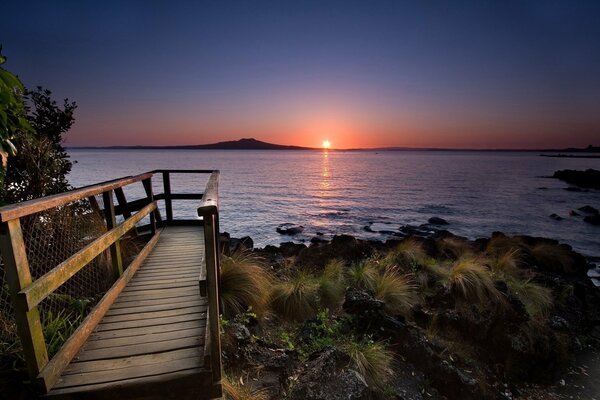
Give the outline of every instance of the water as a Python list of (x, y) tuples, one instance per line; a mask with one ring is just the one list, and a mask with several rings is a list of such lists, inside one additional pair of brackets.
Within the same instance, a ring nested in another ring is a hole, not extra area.
[[(591, 256), (600, 256), (600, 228), (583, 222), (581, 217), (570, 217), (568, 212), (585, 205), (600, 208), (600, 191), (576, 192), (565, 191), (566, 183), (546, 177), (559, 169), (600, 169), (600, 159), (541, 158), (535, 153), (449, 152), (406, 151), (396, 152), (237, 151), (203, 150), (85, 150), (71, 149), (71, 158), (76, 161), (69, 179), (75, 187), (155, 169), (220, 169), (221, 228), (236, 237), (250, 235), (259, 247), (291, 240), (275, 232), (279, 224), (288, 222), (303, 225), (306, 230), (296, 240), (308, 240), (318, 232), (324, 233), (326, 238), (342, 232), (364, 238), (385, 239), (386, 235), (366, 232), (363, 228), (372, 222), (378, 230), (396, 230), (404, 224), (421, 225), (434, 215), (448, 220), (447, 229), (454, 233), (472, 238), (488, 236), (494, 231), (502, 231), (508, 234), (525, 234), (554, 238), (570, 244), (578, 251)], [(203, 190), (206, 179), (191, 175), (180, 175), (172, 178), (173, 192), (198, 192)], [(173, 204), (180, 216), (194, 217), (198, 201), (183, 201)], [(142, 197), (143, 191), (139, 184), (137, 189), (125, 193), (131, 198)], [(548, 217), (555, 213), (565, 218), (561, 222)], [(155, 193), (162, 192), (157, 178)]]

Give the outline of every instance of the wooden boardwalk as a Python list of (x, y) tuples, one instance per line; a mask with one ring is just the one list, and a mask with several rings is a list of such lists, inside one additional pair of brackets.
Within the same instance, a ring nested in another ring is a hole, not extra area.
[[(200, 296), (199, 277), (205, 275), (204, 242), (202, 226), (170, 226), (163, 229), (158, 243), (99, 324), (86, 343), (63, 373), (49, 395), (67, 395), (73, 393), (90, 398), (96, 397), (106, 398), (110, 392), (121, 396), (140, 395), (140, 388), (157, 398), (182, 397), (182, 386), (196, 392), (193, 387), (208, 387), (212, 371), (204, 366), (204, 345), (206, 341), (206, 322), (207, 298)], [(176, 397), (173, 385), (169, 385), (166, 391), (164, 383), (177, 381)]]

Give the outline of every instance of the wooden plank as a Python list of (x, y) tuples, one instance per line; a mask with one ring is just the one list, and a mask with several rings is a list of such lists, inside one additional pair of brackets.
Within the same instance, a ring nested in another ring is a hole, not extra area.
[(102, 325), (111, 323), (122, 322), (127, 322), (145, 320), (169, 317), (197, 313), (201, 313), (206, 311), (206, 305), (197, 305), (195, 306), (187, 306), (183, 308), (171, 309), (156, 311), (139, 312), (134, 314), (112, 315), (106, 315), (102, 321)]
[(156, 204), (149, 204), (146, 208), (127, 221), (105, 233), (98, 238), (45, 274), (34, 282), (23, 289), (18, 295), (21, 300), (26, 306), (30, 310), (37, 305), (45, 298), (78, 272), (96, 257), (106, 250), (107, 247), (132, 228), (135, 224), (156, 207)]
[(124, 192), (122, 187), (119, 187), (114, 189), (115, 196), (116, 194), (117, 201), (122, 211), (122, 215), (123, 215), (125, 219), (130, 218), (132, 214), (129, 208), (129, 206)]
[(173, 310), (197, 306), (201, 305), (206, 307), (206, 301), (199, 297), (191, 300), (186, 300), (178, 302), (157, 304), (139, 307), (132, 307), (112, 308), (107, 312), (106, 316), (111, 316), (129, 314), (135, 314), (148, 312), (152, 311)]
[(119, 299), (112, 305), (111, 310), (116, 310), (122, 308), (130, 308), (151, 306), (156, 305), (169, 304), (173, 303), (195, 301), (193, 300), (199, 299), (203, 301), (207, 300), (194, 294), (185, 294), (180, 296), (168, 297), (162, 297), (154, 299), (137, 300), (133, 300), (127, 299), (123, 300)]
[(4, 222), (59, 206), (85, 198), (92, 196), (137, 182), (152, 176), (151, 172), (135, 176), (131, 176), (88, 186), (66, 192), (6, 206), (0, 208), (0, 222)]
[(125, 300), (146, 300), (162, 298), (175, 297), (192, 293), (197, 293), (197, 291), (192, 287), (188, 288), (181, 288), (157, 289), (150, 290), (143, 292), (127, 292), (122, 294), (118, 299)]
[[(110, 243), (110, 252), (114, 278), (117, 279), (122, 275), (123, 271), (122, 255), (120, 245), (120, 237), (119, 235), (111, 245)], [(116, 224), (116, 217), (114, 207), (112, 191), (103, 192), (103, 199), (106, 223), (109, 231), (115, 228)]]
[(151, 285), (155, 285), (171, 283), (177, 283), (190, 282), (195, 283), (197, 280), (198, 274), (191, 275), (175, 278), (174, 276), (170, 279), (164, 277), (152, 278), (140, 279), (136, 279), (136, 281), (129, 284), (129, 287), (146, 286)]
[(140, 321), (134, 321), (102, 324), (97, 327), (98, 332), (113, 330), (118, 330), (130, 328), (135, 328), (158, 325), (175, 324), (173, 323), (185, 322), (194, 319), (206, 319), (206, 313), (196, 313), (179, 315), (171, 317), (152, 319), (148, 319)]
[(200, 336), (188, 337), (159, 342), (137, 344), (135, 343), (127, 346), (113, 347), (105, 349), (94, 349), (90, 350), (84, 349), (75, 357), (79, 361), (83, 361), (123, 357), (154, 353), (190, 347), (202, 346), (204, 342), (204, 337)]
[[(142, 181), (143, 185), (145, 191), (147, 196), (147, 200), (150, 202), (154, 202), (154, 197), (152, 184), (151, 177)], [(158, 206), (153, 213), (150, 218), (150, 222), (151, 232), (154, 233), (157, 228), (157, 222), (162, 222), (162, 218)]]
[(210, 174), (214, 172), (214, 170), (196, 169), (157, 169), (150, 172), (157, 173), (163, 173), (165, 172), (181, 174)]
[(103, 317), (110, 306), (116, 299), (133, 276), (146, 257), (151, 251), (161, 235), (159, 230), (149, 242), (148, 242), (132, 262), (122, 276), (117, 280), (103, 297), (52, 359), (43, 369), (37, 377), (37, 381), (46, 393), (49, 391), (58, 379), (61, 373), (73, 358), (85, 342), (91, 333)]
[(29, 286), (32, 280), (19, 218), (0, 224), (0, 251), (2, 255), (7, 282), (14, 307), (14, 312), (17, 328), (30, 377), (35, 378), (48, 362), (48, 356), (39, 314), (37, 307), (29, 308), (18, 296), (19, 291)]
[(174, 270), (168, 268), (138, 272), (136, 279), (148, 277), (167, 276), (180, 276), (192, 274), (197, 273), (199, 269), (198, 267), (181, 267)]
[(112, 348), (115, 347), (125, 347), (133, 345), (137, 345), (162, 342), (185, 338), (196, 337), (202, 337), (205, 333), (204, 327), (197, 326), (189, 329), (170, 332), (150, 334), (141, 335), (126, 337), (97, 340), (89, 340), (86, 344), (84, 352), (92, 350)]
[(155, 289), (176, 288), (194, 287), (197, 286), (197, 282), (179, 282), (177, 283), (163, 284), (157, 285), (137, 286), (128, 288), (128, 292), (144, 291), (149, 290)]
[(197, 319), (192, 319), (174, 324), (158, 325), (136, 328), (95, 332), (90, 337), (90, 339), (99, 340), (122, 337), (138, 336), (148, 334), (168, 332), (172, 332), (197, 327), (204, 329), (206, 329), (206, 318), (204, 317)]
[(111, 382), (116, 382), (132, 378), (149, 377), (162, 374), (188, 370), (201, 367), (198, 360), (190, 357), (186, 357), (177, 360), (163, 361), (159, 363), (149, 364), (138, 366), (122, 368), (118, 370), (108, 370), (85, 373), (67, 375), (62, 377), (60, 381), (57, 383), (56, 388), (62, 388), (86, 385)]

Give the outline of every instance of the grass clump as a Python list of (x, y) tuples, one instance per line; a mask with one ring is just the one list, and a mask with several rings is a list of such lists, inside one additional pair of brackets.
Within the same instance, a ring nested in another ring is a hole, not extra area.
[(400, 274), (397, 267), (394, 266), (386, 268), (382, 274), (378, 275), (374, 283), (373, 289), (375, 297), (385, 303), (385, 311), (391, 314), (399, 314), (407, 312), (418, 302), (417, 286), (413, 283), (411, 277), (407, 275)]
[(301, 321), (311, 317), (315, 314), (318, 300), (319, 284), (313, 277), (304, 272), (300, 271), (291, 276), (288, 280), (279, 282), (274, 285), (271, 294), (271, 305), (274, 311), (283, 319), (289, 321)]
[(234, 382), (230, 377), (226, 377), (222, 381), (222, 386), (224, 394), (224, 398), (227, 400), (266, 400), (269, 398), (268, 393), (266, 389), (254, 389), (247, 385), (246, 386), (240, 378), (240, 382)]
[(422, 243), (413, 238), (409, 238), (404, 240), (395, 248), (388, 253), (384, 260), (387, 265), (396, 265), (402, 268), (414, 270), (425, 261), (428, 257)]
[(260, 317), (265, 313), (269, 300), (268, 295), (270, 290), (271, 282), (270, 276), (264, 267), (262, 260), (246, 250), (239, 250), (230, 257), (223, 256), (221, 263), (221, 287), (220, 291), (223, 310), (223, 314), (227, 317), (231, 317), (235, 315), (243, 312), (250, 308)]
[(529, 280), (512, 279), (507, 281), (510, 293), (522, 302), (529, 316), (534, 319), (544, 318), (552, 308), (553, 304), (552, 290)]
[(466, 299), (472, 299), (484, 302), (488, 300), (497, 301), (501, 300), (501, 293), (495, 288), (491, 273), (484, 264), (482, 259), (469, 256), (461, 258), (454, 263), (447, 276), (447, 284), (451, 290)]
[(438, 241), (437, 244), (438, 249), (442, 255), (446, 258), (455, 260), (460, 258), (464, 256), (473, 254), (473, 245), (466, 240), (460, 238), (452, 237), (445, 237)]
[(351, 286), (362, 289), (373, 290), (376, 281), (379, 274), (379, 267), (374, 259), (365, 259), (353, 264), (350, 269), (348, 278)]
[(56, 313), (49, 311), (43, 315), (42, 322), (44, 338), (46, 343), (48, 354), (50, 358), (57, 353), (65, 342), (73, 333), (84, 319), (84, 313), (80, 312), (64, 310), (61, 310)]
[(566, 247), (556, 244), (542, 242), (535, 245), (531, 248), (531, 252), (537, 264), (555, 271), (570, 273), (575, 272), (575, 261), (571, 255), (571, 253)]
[(490, 258), (490, 266), (493, 278), (504, 280), (515, 279), (520, 279), (522, 274), (519, 265), (522, 263), (520, 255), (521, 253), (519, 249), (512, 249), (507, 251), (498, 253)]
[(345, 288), (344, 269), (344, 263), (340, 260), (332, 260), (326, 265), (324, 270), (318, 281), (318, 291), (319, 301), (322, 306), (334, 312), (338, 310), (343, 300)]
[(383, 392), (386, 388), (388, 383), (393, 375), (393, 364), (394, 354), (381, 342), (376, 342), (367, 339), (367, 340), (358, 341), (352, 340), (346, 343), (342, 346), (351, 358), (352, 365), (364, 378), (371, 389), (377, 392)]

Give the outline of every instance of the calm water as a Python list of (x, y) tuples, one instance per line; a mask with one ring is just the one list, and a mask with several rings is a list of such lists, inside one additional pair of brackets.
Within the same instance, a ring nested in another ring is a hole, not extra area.
[[(600, 191), (568, 192), (563, 182), (545, 177), (560, 169), (600, 168), (600, 159), (572, 159), (539, 157), (536, 153), (438, 152), (319, 152), (301, 151), (71, 150), (72, 159), (77, 161), (70, 176), (70, 181), (75, 187), (160, 168), (220, 169), (221, 228), (235, 236), (251, 235), (258, 247), (290, 240), (275, 231), (279, 224), (289, 222), (305, 226), (304, 234), (297, 240), (307, 240), (320, 231), (327, 237), (339, 232), (367, 238), (384, 239), (385, 235), (366, 232), (363, 228), (371, 222), (376, 230), (396, 230), (404, 224), (421, 225), (434, 215), (450, 221), (448, 229), (454, 233), (474, 238), (488, 235), (497, 230), (512, 234), (528, 234), (555, 238), (568, 243), (583, 254), (600, 256), (600, 227), (584, 223), (580, 218), (569, 216), (569, 211), (587, 204), (600, 209)], [(172, 178), (173, 192), (202, 191), (206, 178), (184, 175)], [(198, 201), (183, 201), (173, 204), (180, 216), (194, 217)], [(131, 198), (141, 197), (143, 192), (140, 187), (126, 194)], [(556, 221), (548, 217), (554, 212), (565, 220)], [(155, 192), (161, 192), (159, 178), (155, 184)]]

